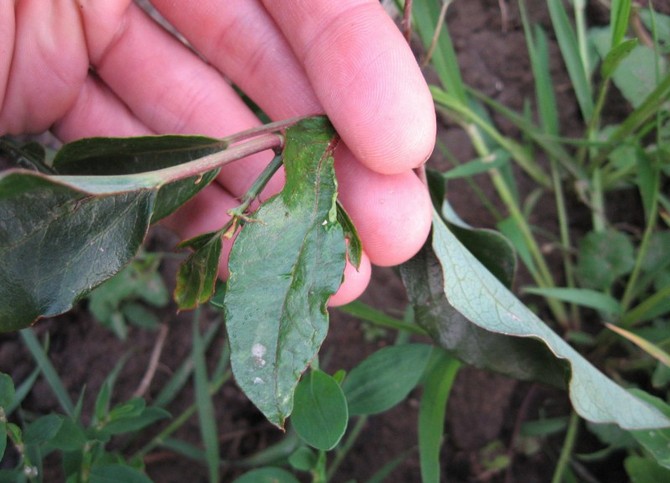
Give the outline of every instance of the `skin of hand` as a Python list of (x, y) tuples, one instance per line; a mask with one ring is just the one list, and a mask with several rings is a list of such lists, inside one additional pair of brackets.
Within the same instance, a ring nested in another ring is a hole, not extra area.
[[(0, 2), (0, 134), (33, 133), (51, 129), (63, 142), (90, 136), (132, 136), (164, 133), (197, 134), (221, 137), (261, 124), (230, 85), (235, 84), (274, 120), (326, 112), (343, 140), (335, 156), (341, 202), (356, 225), (365, 251), (359, 271), (347, 265), (343, 285), (331, 300), (331, 306), (347, 303), (360, 295), (370, 280), (370, 263), (388, 267), (403, 262), (419, 250), (430, 231), (431, 203), (425, 187), (412, 171), (426, 160), (434, 147), (436, 124), (432, 99), (415, 59), (400, 32), (376, 0), (152, 0), (154, 6), (190, 44), (190, 49), (158, 25), (130, 0), (17, 0)], [(271, 158), (271, 153), (261, 153), (224, 167), (218, 179), (165, 222), (185, 238), (223, 226), (241, 196)], [(280, 172), (267, 186), (264, 197), (280, 190), (283, 180)], [(219, 273), (226, 274), (227, 245)]]

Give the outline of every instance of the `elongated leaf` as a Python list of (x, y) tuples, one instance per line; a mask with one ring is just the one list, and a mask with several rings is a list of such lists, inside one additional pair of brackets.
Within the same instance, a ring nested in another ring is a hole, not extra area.
[(231, 364), (238, 384), (270, 421), (281, 427), (292, 408), (294, 390), (300, 376), (316, 353), (326, 334), (328, 325), (327, 300), (339, 288), (344, 268), (346, 247), (342, 228), (336, 220), (336, 190), (332, 154), (332, 129), (324, 118), (311, 118), (287, 129), (284, 156), (286, 184), (281, 193), (264, 204), (250, 217), (255, 221), (246, 224), (238, 236), (230, 256), (229, 269), (230, 275), (224, 302), (231, 350)]
[(4, 373), (0, 373), (0, 406), (3, 410), (3, 415), (5, 412), (13, 403), (15, 396), (15, 387), (13, 381), (9, 375)]
[(467, 319), (486, 330), (515, 337), (529, 337), (541, 340), (558, 358), (566, 360), (571, 367), (570, 398), (577, 413), (585, 419), (595, 422), (613, 422), (626, 429), (660, 428), (670, 426), (670, 420), (655, 408), (635, 397), (604, 376), (546, 325), (510, 292), (463, 247), (435, 213), (434, 217), (432, 246), (442, 268), (444, 280), (444, 293), (450, 304)]
[(196, 315), (193, 320), (193, 355), (195, 366), (194, 382), (200, 431), (205, 447), (205, 451), (209, 473), (210, 481), (219, 481), (219, 458), (219, 444), (217, 436), (217, 428), (213, 402), (209, 390), (209, 384), (206, 363), (206, 358), (204, 344), (198, 323), (198, 316)]
[[(186, 162), (221, 151), (226, 147), (225, 143), (209, 137), (168, 135), (127, 138), (87, 138), (64, 145), (55, 158), (53, 165), (59, 174), (68, 175), (84, 175), (107, 176), (139, 173), (161, 169)], [(152, 222), (158, 221), (175, 210), (214, 179), (219, 170), (213, 170), (199, 176), (195, 176), (162, 186), (157, 197), (155, 211), (152, 217)]]
[(583, 118), (587, 121), (591, 119), (593, 113), (594, 105), (589, 77), (589, 73), (585, 69), (581, 56), (576, 34), (571, 24), (563, 3), (558, 1), (550, 1), (547, 4), (551, 17), (552, 23), (566, 67), (568, 71), (580, 108)]
[(611, 314), (621, 314), (621, 308), (620, 304), (615, 298), (608, 294), (590, 289), (564, 288), (552, 288), (530, 287), (524, 289), (524, 292), (576, 304)]
[[(376, 414), (384, 411), (394, 406), (403, 400), (416, 385), (422, 376), (431, 352), (431, 346), (424, 344), (406, 344), (383, 348), (375, 352), (352, 370), (347, 376), (343, 384), (343, 388), (349, 407), (349, 414), (354, 415)], [(398, 367), (402, 367), (402, 371), (398, 371)]]
[(296, 388), (294, 409), (291, 419), (294, 428), (298, 434), (306, 443), (315, 448), (326, 451), (335, 447), (344, 434), (347, 427), (348, 419), (347, 402), (340, 386), (332, 377), (321, 371), (312, 371), (305, 375)]
[(419, 415), (419, 450), (422, 481), (427, 483), (431, 482), (440, 483), (440, 450), (442, 445), (444, 425), (447, 401), (460, 365), (458, 361), (450, 357), (443, 351), (435, 351), (431, 363), (428, 368), (425, 379), (425, 388), (421, 400)]

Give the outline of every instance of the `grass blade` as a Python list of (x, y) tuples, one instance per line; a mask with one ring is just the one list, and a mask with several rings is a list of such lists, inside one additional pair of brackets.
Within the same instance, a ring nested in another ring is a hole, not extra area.
[(566, 11), (561, 1), (551, 1), (547, 2), (552, 22), (562, 55), (578, 101), (583, 118), (588, 121), (593, 117), (594, 105), (591, 86), (589, 79), (589, 74), (584, 67), (585, 63), (581, 57), (580, 50), (576, 35)]
[(439, 457), (442, 440), (447, 400), (460, 365), (458, 361), (452, 358), (445, 352), (434, 348), (434, 357), (425, 376), (425, 385), (419, 411), (419, 447), (421, 474), (423, 483), (440, 483), (440, 464)]
[(193, 353), (195, 368), (195, 392), (197, 409), (201, 435), (203, 440), (209, 473), (209, 480), (215, 482), (220, 480), (219, 469), (219, 447), (215, 414), (212, 400), (210, 396), (205, 356), (205, 347), (203, 339), (199, 329), (199, 310), (196, 310), (193, 319)]
[[(434, 24), (436, 19), (441, 18), (440, 11), (441, 3), (434, 0), (414, 0), (412, 14), (416, 30), (426, 49), (430, 47), (437, 32), (437, 40), (434, 44), (431, 61), (440, 79), (442, 86), (463, 103), (467, 103), (467, 96), (456, 55), (446, 22), (438, 26)], [(452, 0), (442, 0), (448, 4)]]
[(48, 356), (39, 342), (32, 329), (28, 328), (20, 331), (21, 338), (39, 367), (42, 373), (57, 399), (63, 410), (68, 416), (72, 416), (74, 411), (74, 405), (63, 383), (54, 367), (49, 360)]
[(670, 355), (654, 344), (639, 336), (629, 331), (609, 323), (604, 323), (608, 328), (631, 342), (637, 346), (642, 350), (666, 366), (670, 367)]
[(610, 13), (610, 23), (612, 30), (612, 38), (611, 45), (614, 50), (623, 40), (628, 29), (629, 20), (631, 11), (632, 4), (631, 0), (613, 0), (612, 3)]

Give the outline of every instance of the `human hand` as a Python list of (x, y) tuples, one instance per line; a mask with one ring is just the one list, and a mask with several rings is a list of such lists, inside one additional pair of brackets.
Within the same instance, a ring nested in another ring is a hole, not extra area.
[[(159, 133), (187, 133), (222, 137), (260, 124), (227, 81), (234, 83), (274, 120), (326, 112), (346, 144), (336, 152), (336, 170), (340, 186), (340, 199), (356, 225), (366, 253), (359, 272), (347, 266), (344, 283), (330, 303), (343, 304), (359, 296), (369, 282), (370, 264), (393, 265), (405, 261), (419, 249), (430, 230), (430, 201), (425, 188), (411, 170), (426, 160), (435, 140), (435, 117), (431, 97), (411, 53), (400, 33), (376, 0), (282, 0), (186, 1), (156, 0), (152, 2), (202, 57), (198, 56), (158, 26), (129, 0), (100, 1), (88, 0), (21, 0), (0, 3), (0, 110), (0, 133), (38, 132), (50, 128), (64, 141), (90, 136), (129, 136)], [(185, 238), (222, 226), (228, 220), (227, 210), (233, 208), (271, 156), (266, 152), (224, 167), (217, 181), (167, 221)], [(263, 196), (280, 190), (282, 179), (277, 175)], [(220, 272), (225, 273), (225, 253)]]

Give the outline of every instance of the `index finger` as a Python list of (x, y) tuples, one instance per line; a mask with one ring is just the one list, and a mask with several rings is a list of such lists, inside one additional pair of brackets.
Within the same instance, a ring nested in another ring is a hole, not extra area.
[(303, 66), (318, 99), (346, 144), (360, 161), (375, 171), (385, 174), (395, 174), (417, 167), (427, 159), (434, 147), (436, 123), (432, 98), (419, 68), (409, 47), (397, 27), (376, 0), (297, 0), (278, 2), (271, 0), (262, 0), (267, 10), (284, 33), (295, 55)]

